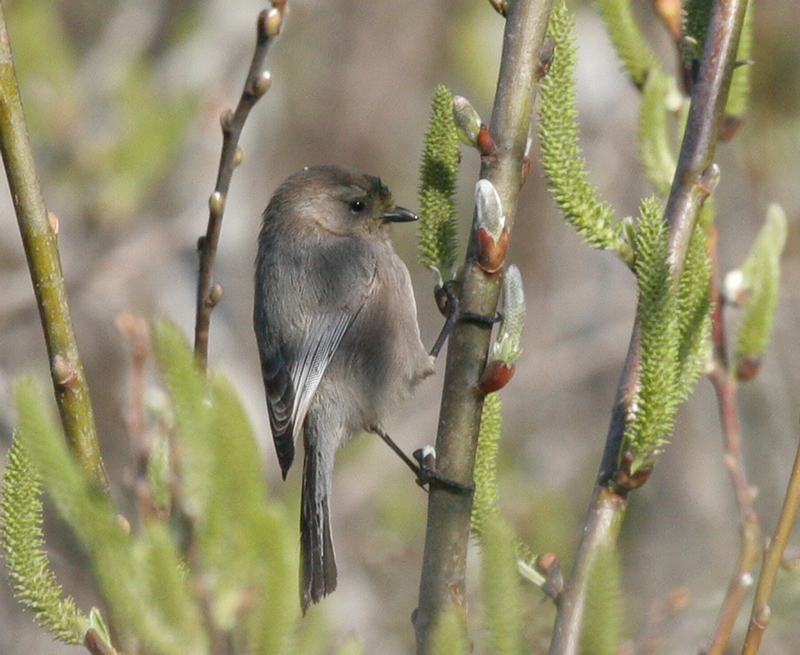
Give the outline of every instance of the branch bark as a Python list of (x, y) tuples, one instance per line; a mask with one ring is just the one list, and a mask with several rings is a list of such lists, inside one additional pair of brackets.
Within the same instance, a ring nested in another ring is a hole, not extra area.
[[(497, 153), (482, 159), (481, 177), (491, 181), (499, 193), (509, 232), (516, 213), (517, 195), (523, 179), (523, 164), (530, 128), (540, 50), (544, 41), (552, 0), (518, 0), (509, 7), (505, 31), (500, 73), (489, 131), (497, 147)], [(465, 485), (471, 485), (476, 445), (484, 396), (477, 386), (485, 365), (491, 338), (490, 327), (470, 322), (458, 322), (450, 337), (436, 447), (439, 472), (447, 478)], [(454, 493), (449, 489), (432, 486), (429, 497), (426, 539), (420, 586), (419, 603), (414, 619), (418, 655), (426, 655), (430, 652), (431, 634), (438, 618), (449, 608), (464, 612), (466, 554), (470, 531), (471, 495)], [(477, 244), (476, 223), (474, 218), (461, 284), (460, 305), (465, 311), (491, 317), (496, 312), (502, 273), (486, 274), (476, 263)]]
[(0, 6), (0, 147), (34, 291), (47, 346), (54, 391), (67, 441), (84, 471), (107, 492), (108, 481), (101, 458), (88, 388), (75, 337), (57, 243), (57, 219), (47, 213), (36, 172), (31, 146), (28, 136), (4, 14)]

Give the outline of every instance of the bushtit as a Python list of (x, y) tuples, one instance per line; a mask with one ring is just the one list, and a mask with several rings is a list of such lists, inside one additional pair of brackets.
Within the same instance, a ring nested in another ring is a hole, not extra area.
[(391, 246), (387, 223), (413, 221), (417, 215), (394, 204), (388, 190), (378, 178), (336, 166), (308, 167), (288, 178), (273, 195), (265, 211), (256, 255), (254, 320), (273, 438), (284, 479), (293, 462), (296, 437), (303, 435), (304, 451), (300, 528), (301, 566), (301, 603), (303, 611), (336, 588), (337, 576), (329, 510), (334, 454), (338, 447), (361, 431), (378, 427), (392, 405), (419, 380), (433, 373), (433, 363), (421, 343), (413, 291), (408, 270)]

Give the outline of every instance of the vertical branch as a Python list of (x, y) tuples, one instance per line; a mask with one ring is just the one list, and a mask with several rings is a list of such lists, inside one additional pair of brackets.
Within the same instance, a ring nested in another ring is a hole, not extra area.
[(712, 331), (713, 363), (709, 378), (716, 392), (725, 452), (724, 460), (730, 476), (740, 520), (740, 544), (739, 557), (718, 616), (715, 632), (707, 652), (708, 655), (722, 655), (725, 649), (748, 587), (747, 577), (755, 566), (761, 553), (761, 529), (755, 508), (753, 490), (747, 478), (741, 446), (739, 427), (735, 404), (736, 380), (729, 370), (729, 366), (721, 300), (716, 242), (716, 231), (712, 230), (709, 240), (709, 254), (712, 264)]
[[(483, 158), (481, 177), (490, 180), (498, 191), (509, 231), (515, 215), (518, 190), (523, 180), (523, 162), (530, 130), (531, 114), (540, 51), (544, 38), (552, 0), (518, 0), (509, 7), (505, 32), (501, 66), (490, 128), (497, 150), (495, 154)], [(486, 362), (491, 336), (490, 326), (460, 321), (450, 337), (436, 447), (439, 470), (443, 476), (466, 485), (470, 485), (484, 395), (476, 388)], [(417, 639), (417, 652), (421, 655), (430, 653), (432, 628), (445, 610), (455, 608), (464, 611), (466, 553), (469, 536), (472, 499), (470, 495), (456, 493), (433, 485), (429, 497), (426, 539), (420, 586), (419, 602), (414, 621)], [(495, 314), (500, 289), (501, 273), (487, 274), (476, 263), (477, 244), (476, 225), (474, 220), (461, 285), (460, 303), (463, 310), (489, 317)]]
[(46, 342), (55, 395), (67, 441), (84, 471), (104, 489), (108, 489), (108, 482), (101, 458), (87, 383), (76, 343), (57, 243), (57, 218), (47, 213), (36, 172), (22, 107), (4, 14), (0, 6), (0, 148), (13, 201)]
[(215, 189), (209, 199), (209, 216), (206, 233), (198, 239), (199, 267), (195, 331), (195, 356), (202, 369), (207, 367), (210, 320), (213, 309), (222, 297), (222, 286), (213, 283), (213, 266), (218, 246), (225, 204), (233, 172), (242, 159), (243, 155), (238, 143), (243, 128), (251, 109), (270, 87), (271, 79), (269, 72), (264, 70), (264, 64), (270, 45), (281, 29), (286, 0), (273, 0), (271, 9), (262, 11), (258, 16), (256, 46), (241, 97), (235, 110), (223, 112), (220, 118), (223, 135), (223, 144)]
[(797, 452), (777, 526), (766, 552), (754, 598), (753, 607), (744, 645), (741, 655), (757, 655), (763, 633), (769, 622), (771, 615), (769, 601), (795, 519), (800, 508), (800, 440)]
[[(712, 163), (722, 121), (746, 6), (746, 0), (715, 0), (709, 31), (696, 84), (693, 91), (690, 111), (674, 179), (664, 216), (669, 232), (669, 258), (673, 283), (677, 284), (683, 271), (688, 248), (703, 202), (713, 189), (718, 178), (718, 168)], [(573, 655), (578, 652), (579, 639), (583, 618), (586, 587), (598, 544), (608, 542), (608, 530), (616, 521), (597, 520), (596, 514), (604, 515), (611, 509), (622, 514), (626, 508), (625, 497), (630, 489), (613, 484), (619, 467), (624, 433), (635, 390), (639, 383), (640, 342), (638, 318), (634, 324), (629, 348), (618, 389), (597, 481), (571, 575), (562, 594), (549, 655)], [(609, 494), (618, 495), (618, 502), (610, 502)]]

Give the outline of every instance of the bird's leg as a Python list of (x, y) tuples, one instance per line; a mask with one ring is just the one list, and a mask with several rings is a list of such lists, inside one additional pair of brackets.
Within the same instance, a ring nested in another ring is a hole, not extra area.
[(502, 320), (500, 314), (496, 312), (492, 317), (461, 309), (459, 299), (453, 290), (454, 281), (449, 281), (441, 287), (441, 298), (440, 307), (446, 314), (446, 320), (430, 352), (430, 357), (437, 358), (443, 346), (458, 321), (467, 321), (490, 326)]
[(448, 479), (436, 470), (435, 454), (425, 449), (415, 451), (414, 456), (417, 462), (413, 461), (394, 441), (383, 429), (374, 425), (370, 430), (379, 436), (415, 474), (417, 483), (422, 487), (438, 486), (459, 494), (470, 494), (475, 490), (471, 485), (467, 485)]

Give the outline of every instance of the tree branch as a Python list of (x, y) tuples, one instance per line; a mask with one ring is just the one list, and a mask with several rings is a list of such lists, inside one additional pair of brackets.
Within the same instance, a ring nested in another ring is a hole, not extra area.
[(271, 80), (269, 72), (264, 70), (264, 64), (270, 45), (281, 30), (286, 0), (273, 0), (271, 9), (260, 12), (257, 22), (257, 35), (256, 46), (241, 97), (235, 110), (223, 112), (220, 118), (223, 135), (223, 144), (215, 189), (209, 200), (209, 216), (206, 233), (198, 241), (199, 264), (195, 332), (195, 356), (202, 369), (207, 367), (210, 320), (213, 309), (222, 297), (222, 287), (213, 283), (213, 266), (218, 246), (225, 204), (233, 172), (242, 159), (243, 155), (238, 143), (243, 128), (251, 109), (269, 88)]
[[(497, 153), (482, 158), (481, 177), (490, 180), (498, 191), (509, 231), (516, 213), (517, 195), (523, 179), (523, 164), (531, 123), (531, 111), (539, 66), (539, 54), (545, 35), (552, 0), (516, 0), (509, 8), (505, 32), (502, 60), (491, 123), (489, 131), (497, 147)], [(439, 472), (447, 478), (465, 485), (470, 485), (484, 395), (476, 388), (485, 365), (491, 337), (491, 327), (473, 322), (458, 322), (450, 338), (436, 448)], [(464, 609), (466, 553), (469, 537), (472, 496), (433, 486), (429, 496), (426, 540), (420, 587), (419, 603), (414, 620), (419, 655), (430, 653), (432, 627), (445, 610), (452, 608)], [(460, 305), (465, 311), (490, 317), (496, 312), (502, 273), (487, 274), (476, 263), (478, 245), (474, 218), (461, 285)]]
[(47, 213), (37, 175), (21, 102), (4, 14), (0, 6), (0, 147), (47, 346), (53, 385), (62, 423), (69, 445), (84, 471), (104, 489), (108, 490), (108, 482), (101, 458), (87, 383), (76, 343), (57, 243), (57, 218)]
[[(690, 240), (703, 202), (713, 189), (719, 176), (716, 166), (712, 163), (724, 112), (746, 5), (743, 0), (716, 0), (714, 6), (697, 82), (694, 88), (689, 115), (675, 175), (664, 217), (669, 229), (671, 275), (674, 285), (680, 280)], [(620, 522), (627, 505), (625, 501), (629, 489), (618, 488), (613, 482), (622, 455), (620, 451), (633, 397), (639, 378), (639, 324), (637, 319), (634, 324), (629, 348), (618, 389), (600, 468), (585, 526), (575, 559), (573, 570), (562, 594), (549, 655), (576, 655), (582, 623), (588, 572), (592, 569), (594, 554), (598, 552), (597, 544), (608, 543), (610, 536), (607, 531), (618, 522), (598, 519), (611, 510), (619, 513)], [(617, 494), (618, 502), (610, 502), (608, 494)]]
[(747, 581), (762, 552), (761, 529), (754, 505), (754, 493), (747, 477), (742, 451), (735, 401), (737, 385), (735, 374), (730, 371), (721, 300), (716, 242), (716, 230), (709, 236), (709, 254), (712, 264), (712, 330), (713, 364), (709, 378), (716, 392), (725, 452), (724, 460), (730, 476), (740, 520), (740, 546), (739, 557), (718, 616), (716, 629), (706, 655), (723, 655), (746, 592), (750, 585)]
[(753, 608), (743, 649), (741, 655), (755, 655), (758, 651), (764, 631), (769, 623), (771, 612), (769, 601), (778, 571), (782, 564), (783, 556), (800, 504), (800, 442), (781, 511), (775, 531), (767, 550), (762, 567), (753, 603)]

